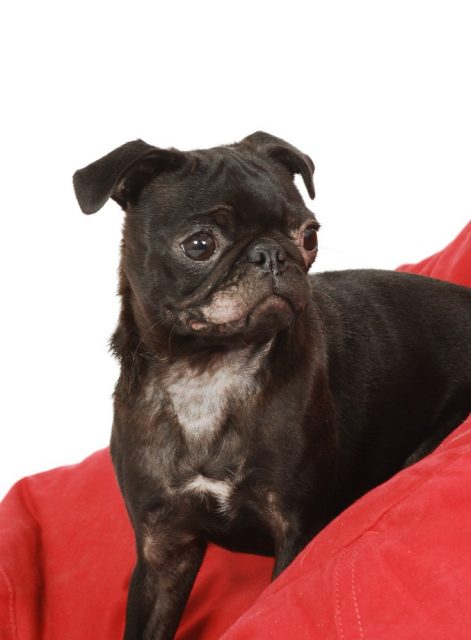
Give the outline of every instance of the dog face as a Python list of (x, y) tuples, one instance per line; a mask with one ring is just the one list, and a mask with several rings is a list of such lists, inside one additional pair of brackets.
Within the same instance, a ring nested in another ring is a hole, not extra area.
[(314, 197), (312, 178), (314, 167), (309, 158), (284, 141), (260, 132), (246, 138), (238, 144), (193, 152), (157, 149), (141, 141), (128, 143), (75, 174), (74, 182), (79, 203), (86, 214), (94, 212), (112, 196), (127, 212), (123, 240), (123, 270), (136, 306), (146, 325), (160, 332), (163, 328), (175, 335), (197, 336), (204, 341), (219, 340), (234, 336), (249, 340), (262, 334), (273, 333), (287, 326), (309, 303), (309, 287), (306, 274), (317, 253), (317, 231), (319, 227), (314, 215), (306, 206), (292, 180), (294, 172), (302, 175), (310, 196)]

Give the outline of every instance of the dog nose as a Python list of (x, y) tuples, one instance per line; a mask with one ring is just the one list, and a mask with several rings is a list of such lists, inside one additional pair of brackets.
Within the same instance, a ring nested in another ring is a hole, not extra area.
[(271, 272), (275, 274), (281, 273), (284, 269), (286, 258), (286, 251), (277, 243), (270, 239), (261, 239), (251, 246), (248, 252), (248, 261), (252, 263), (257, 264), (266, 272)]

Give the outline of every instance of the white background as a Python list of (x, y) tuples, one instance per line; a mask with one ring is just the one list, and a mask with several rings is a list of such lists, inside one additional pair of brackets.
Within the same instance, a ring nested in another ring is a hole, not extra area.
[(1, 223), (0, 496), (16, 478), (54, 466), (72, 463), (107, 444), (112, 417), (111, 395), (118, 368), (106, 348), (118, 314), (116, 291), (121, 212), (113, 202), (94, 216), (82, 216), (73, 196), (71, 173), (126, 141), (139, 137), (158, 146), (188, 149), (233, 142), (260, 128), (284, 138), (310, 154), (316, 163), (314, 210), (323, 225), (317, 269), (369, 266), (389, 268), (423, 258), (446, 245), (471, 217), (471, 96), (470, 92), (471, 26), (466, 2), (371, 1), (211, 2), (42, 2), (3, 2), (1, 25)]

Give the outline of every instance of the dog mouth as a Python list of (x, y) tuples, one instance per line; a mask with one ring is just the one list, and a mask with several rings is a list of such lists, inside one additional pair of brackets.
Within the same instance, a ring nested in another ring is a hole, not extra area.
[(265, 320), (269, 320), (271, 315), (278, 317), (287, 315), (291, 318), (294, 314), (296, 310), (290, 300), (278, 294), (271, 294), (259, 303), (255, 307), (247, 316), (247, 325), (259, 323), (261, 319)]
[(258, 302), (252, 309), (241, 312), (240, 316), (233, 318), (226, 322), (218, 322), (207, 320), (194, 319), (189, 321), (189, 326), (194, 332), (203, 334), (207, 333), (230, 334), (242, 331), (249, 332), (251, 330), (264, 331), (289, 325), (297, 311), (302, 310), (296, 308), (292, 301), (285, 297), (275, 293), (271, 293)]

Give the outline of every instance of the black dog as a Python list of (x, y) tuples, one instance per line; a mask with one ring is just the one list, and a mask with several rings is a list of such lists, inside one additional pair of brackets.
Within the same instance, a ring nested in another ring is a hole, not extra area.
[(115, 393), (115, 415), (111, 447), (116, 473), (136, 535), (137, 562), (129, 590), (125, 640), (172, 638), (209, 540), (231, 549), (276, 556), (274, 576), (278, 575), (320, 529), (359, 496), (433, 449), (471, 410), (471, 290), (418, 276), (370, 270), (306, 275), (317, 254), (318, 224), (291, 180), (299, 172), (312, 199), (314, 167), (310, 158), (279, 138), (258, 132), (233, 145), (189, 152), (158, 149), (139, 140), (127, 143), (74, 175), (75, 191), (83, 212), (94, 213), (111, 197), (126, 211), (120, 276), (121, 316), (111, 344), (122, 365)]

